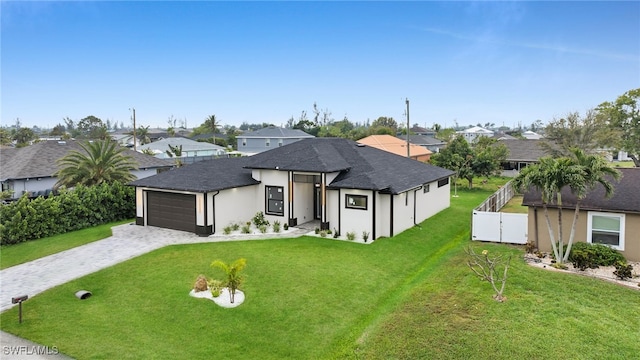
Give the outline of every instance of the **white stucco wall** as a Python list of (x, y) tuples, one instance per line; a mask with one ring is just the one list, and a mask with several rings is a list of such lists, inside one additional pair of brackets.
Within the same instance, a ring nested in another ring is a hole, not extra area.
[(437, 182), (429, 183), (429, 193), (424, 193), (422, 189), (418, 191), (416, 195), (417, 201), (417, 222), (419, 223), (434, 215), (450, 206), (450, 184), (448, 184), (439, 188)]
[(394, 196), (394, 206), (393, 210), (394, 224), (394, 236), (409, 228), (414, 226), (414, 207), (413, 190), (411, 191), (402, 193)]
[[(288, 190), (288, 171), (268, 170), (253, 170), (254, 178), (262, 183), (258, 185), (259, 189), (256, 195), (256, 206), (254, 212), (254, 214), (259, 211), (263, 211), (267, 220), (271, 222), (278, 220), (283, 224), (288, 222), (289, 203)], [(268, 215), (266, 210), (265, 186), (279, 186), (283, 187), (284, 196), (283, 197), (284, 201), (283, 216), (273, 215)], [(256, 174), (258, 178), (255, 177)]]
[(376, 206), (376, 238), (383, 237), (390, 237), (390, 205), (392, 196), (388, 194), (376, 194), (377, 199)]
[[(369, 241), (371, 241), (373, 236), (373, 221), (372, 217), (373, 211), (373, 200), (372, 191), (367, 190), (347, 189), (343, 189), (341, 192), (341, 198), (340, 200), (342, 205), (341, 214), (341, 235), (346, 236), (347, 232), (354, 232), (356, 236), (356, 240), (362, 241), (362, 232), (365, 231), (369, 232)], [(345, 195), (360, 195), (367, 196), (367, 210), (347, 208), (345, 205)]]
[[(208, 214), (208, 225), (215, 225), (215, 233), (221, 233), (224, 227), (234, 223), (243, 224), (251, 220), (256, 213), (263, 207), (264, 199), (257, 196), (260, 185), (252, 185), (243, 187), (224, 190), (220, 191), (216, 196), (214, 192), (206, 194), (208, 195), (207, 205), (209, 209)], [(214, 214), (216, 223), (214, 224)]]

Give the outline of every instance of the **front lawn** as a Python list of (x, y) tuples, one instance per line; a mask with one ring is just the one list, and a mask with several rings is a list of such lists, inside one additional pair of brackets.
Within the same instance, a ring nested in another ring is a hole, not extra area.
[(49, 237), (20, 243), (11, 245), (5, 245), (0, 248), (0, 269), (4, 269), (16, 265), (35, 260), (42, 257), (50, 255), (108, 237), (112, 236), (111, 227), (131, 222), (133, 221), (129, 219), (79, 230), (63, 234), (54, 235)]
[[(570, 352), (587, 343), (591, 348), (587, 355), (612, 355), (630, 358), (640, 353), (638, 340), (640, 292), (594, 280), (554, 273), (524, 266), (521, 248), (473, 243), (491, 250), (512, 252), (515, 256), (506, 293), (508, 302), (501, 304), (493, 302), (489, 285), (474, 278), (464, 263), (463, 247), (469, 244), (470, 211), (493, 191), (494, 185), (486, 188), (458, 189), (459, 197), (453, 198), (451, 207), (421, 224), (391, 239), (380, 239), (369, 245), (311, 237), (170, 246), (57, 287), (30, 299), (24, 305), (24, 323), (17, 324), (17, 307), (0, 314), (2, 329), (45, 345), (58, 347), (62, 352), (79, 359), (148, 358), (230, 359), (429, 358), (522, 358), (518, 349), (523, 346), (525, 358), (580, 358), (583, 353), (555, 352), (565, 343)], [(247, 258), (246, 301), (237, 308), (224, 309), (207, 300), (187, 296), (198, 274), (220, 275), (208, 266), (215, 258), (230, 262), (241, 257)], [(92, 290), (93, 297), (79, 301), (73, 294), (80, 289)]]

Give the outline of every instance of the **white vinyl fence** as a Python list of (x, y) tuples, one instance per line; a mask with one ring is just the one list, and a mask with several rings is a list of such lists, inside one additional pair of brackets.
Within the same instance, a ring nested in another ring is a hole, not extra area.
[(503, 213), (498, 211), (516, 194), (510, 181), (493, 194), (479, 206), (473, 210), (472, 217), (472, 240), (479, 241), (483, 241), (518, 244), (526, 244), (527, 240), (528, 218), (526, 214)]

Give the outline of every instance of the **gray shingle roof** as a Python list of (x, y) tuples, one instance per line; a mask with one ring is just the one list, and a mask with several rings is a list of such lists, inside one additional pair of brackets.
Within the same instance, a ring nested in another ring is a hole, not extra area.
[(425, 183), (442, 179), (453, 175), (452, 171), (431, 165), (371, 147), (362, 145), (350, 140), (335, 138), (310, 138), (249, 157), (248, 168), (317, 172), (341, 172), (341, 174), (329, 184), (329, 188), (351, 188), (386, 191), (396, 194), (421, 185)]
[(540, 158), (548, 155), (540, 145), (544, 140), (509, 139), (499, 140), (498, 144), (505, 144), (509, 151), (506, 160), (507, 161), (537, 162)]
[(178, 190), (198, 192), (207, 192), (251, 185), (261, 183), (252, 178), (250, 169), (244, 168), (249, 158), (247, 157), (239, 158), (223, 158), (204, 161), (163, 172), (153, 176), (137, 180), (129, 184), (129, 185), (171, 190)]
[[(614, 195), (610, 198), (605, 198), (605, 192), (603, 187), (599, 183), (581, 202), (580, 207), (582, 210), (601, 211), (612, 211), (632, 213), (640, 213), (640, 168), (619, 168), (622, 173), (622, 177), (619, 182), (609, 179), (614, 188)], [(542, 206), (541, 197), (540, 193), (533, 189), (524, 194), (523, 205), (528, 206)], [(563, 208), (571, 209), (575, 209), (577, 199), (570, 191), (568, 186), (561, 191), (562, 197)], [(551, 208), (556, 206), (547, 205)]]
[[(64, 141), (44, 141), (28, 146), (20, 148), (4, 148), (0, 149), (0, 180), (3, 181), (10, 179), (21, 179), (43, 177), (52, 177), (59, 169), (56, 163), (57, 160), (65, 156), (69, 151), (74, 150), (83, 151), (76, 141), (72, 140)], [(173, 162), (169, 160), (160, 159), (131, 150), (125, 149), (122, 154), (132, 156), (138, 164), (138, 169), (168, 168), (173, 166)]]
[(313, 138), (314, 136), (306, 133), (302, 130), (285, 128), (270, 126), (250, 132), (244, 133), (240, 135), (236, 136), (236, 138), (300, 138)]

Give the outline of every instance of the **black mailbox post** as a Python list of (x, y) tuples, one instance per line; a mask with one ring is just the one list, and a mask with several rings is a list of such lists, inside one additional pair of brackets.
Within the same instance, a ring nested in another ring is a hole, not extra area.
[(28, 295), (23, 295), (21, 296), (13, 297), (12, 300), (12, 304), (19, 304), (19, 323), (22, 323), (22, 302), (26, 301), (28, 299)]

